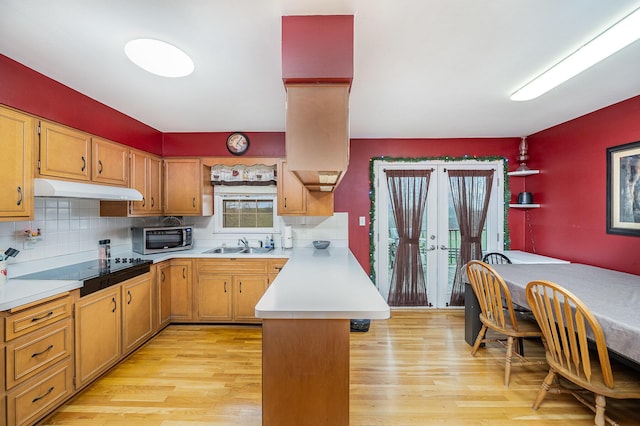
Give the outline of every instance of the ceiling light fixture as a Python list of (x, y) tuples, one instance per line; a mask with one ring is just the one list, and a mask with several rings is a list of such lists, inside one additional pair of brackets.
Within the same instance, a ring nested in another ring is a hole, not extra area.
[(161, 41), (153, 39), (136, 39), (130, 41), (126, 44), (124, 49), (127, 56), (131, 61), (148, 72), (165, 77), (183, 77), (192, 73), (194, 69), (194, 64), (191, 58), (181, 50), (171, 44)]
[(579, 48), (561, 61), (513, 93), (510, 98), (514, 101), (524, 101), (534, 99), (566, 81), (632, 43), (640, 38), (640, 7), (590, 41)]

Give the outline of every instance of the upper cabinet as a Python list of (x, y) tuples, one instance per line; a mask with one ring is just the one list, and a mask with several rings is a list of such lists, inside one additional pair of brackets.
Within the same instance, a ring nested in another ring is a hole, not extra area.
[(68, 127), (45, 121), (41, 121), (39, 130), (40, 136), (40, 143), (38, 167), (37, 173), (39, 177), (51, 177), (87, 181), (91, 180), (91, 135)]
[(92, 137), (92, 181), (97, 183), (121, 186), (128, 186), (129, 166), (129, 150), (126, 146), (96, 137)]
[(129, 171), (129, 150), (127, 146), (92, 136), (87, 133), (54, 123), (42, 120), (39, 126), (40, 144), (37, 176), (98, 183), (103, 184), (127, 187)]
[(332, 216), (334, 208), (334, 196), (333, 192), (313, 192), (308, 190), (288, 168), (286, 160), (278, 163), (278, 215), (285, 216)]
[(130, 201), (130, 216), (143, 216), (162, 215), (162, 159), (157, 156), (140, 151), (131, 150), (131, 166), (130, 171), (131, 183), (131, 187), (140, 191), (143, 195), (143, 201)]
[(32, 155), (34, 143), (35, 127), (35, 121), (33, 117), (7, 108), (0, 107), (0, 146), (2, 146), (2, 154), (0, 158), (0, 178), (3, 182), (0, 186), (0, 221), (9, 220), (29, 220), (33, 218), (33, 182)]
[(196, 158), (170, 158), (164, 160), (164, 166), (163, 211), (165, 215), (188, 216), (209, 216), (213, 214), (213, 188), (211, 184), (210, 167), (202, 164), (201, 160)]

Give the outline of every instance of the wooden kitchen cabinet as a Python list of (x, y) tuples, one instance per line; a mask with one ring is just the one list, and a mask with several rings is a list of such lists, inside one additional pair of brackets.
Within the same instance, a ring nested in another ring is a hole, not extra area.
[(130, 201), (130, 207), (129, 216), (162, 216), (162, 159), (154, 155), (135, 150), (131, 150), (131, 167), (130, 171), (131, 183), (130, 187), (138, 190), (143, 196), (143, 201)]
[(92, 137), (92, 170), (91, 177), (92, 181), (96, 183), (127, 187), (129, 182), (129, 148), (120, 144), (96, 137)]
[(193, 320), (194, 316), (192, 275), (193, 263), (191, 260), (179, 259), (171, 259), (170, 264), (168, 277), (169, 277), (171, 291), (170, 295), (171, 311), (171, 321), (182, 322), (189, 322)]
[(171, 266), (170, 261), (165, 261), (155, 265), (156, 271), (156, 282), (157, 288), (156, 292), (157, 296), (157, 312), (158, 316), (156, 329), (159, 330), (168, 325), (171, 321)]
[(332, 216), (334, 209), (334, 197), (333, 192), (311, 192), (303, 185), (293, 173), (288, 170), (286, 161), (280, 161), (278, 165), (278, 215), (283, 216)]
[(40, 139), (38, 170), (38, 176), (87, 181), (91, 181), (91, 135), (62, 125), (42, 120), (39, 127)]
[(268, 274), (269, 280), (268, 284), (271, 285), (286, 263), (287, 263), (288, 259), (284, 258), (279, 259), (268, 259)]
[(29, 220), (33, 219), (33, 165), (32, 158), (34, 145), (35, 127), (35, 119), (28, 115), (0, 106), (0, 146), (2, 146), (2, 155), (0, 155), (0, 179), (2, 183), (0, 187), (0, 221), (10, 221)]
[(89, 383), (100, 374), (120, 359), (122, 341), (121, 312), (121, 304), (120, 285), (116, 285), (81, 298), (76, 302), (75, 361), (76, 387), (78, 389)]
[(0, 412), (0, 423), (13, 426), (33, 424), (45, 416), (73, 394), (73, 326), (71, 294), (67, 292), (46, 299), (2, 312), (3, 325), (1, 333), (3, 344), (0, 359), (5, 379), (1, 384), (0, 401), (2, 405)]
[(191, 158), (172, 158), (163, 160), (164, 167), (163, 172), (163, 211), (165, 215), (188, 216), (209, 216), (213, 214), (213, 187), (210, 180), (210, 167), (202, 164), (201, 159)]
[(154, 315), (156, 312), (154, 308), (154, 290), (151, 273), (147, 273), (125, 281), (122, 285), (122, 342), (123, 354), (126, 354), (136, 348), (153, 335), (154, 331)]
[(248, 323), (261, 322), (255, 316), (255, 306), (266, 290), (269, 283), (268, 263), (266, 259), (221, 258), (217, 259), (197, 259), (197, 265), (196, 300), (197, 310), (196, 320), (203, 322), (229, 322)]

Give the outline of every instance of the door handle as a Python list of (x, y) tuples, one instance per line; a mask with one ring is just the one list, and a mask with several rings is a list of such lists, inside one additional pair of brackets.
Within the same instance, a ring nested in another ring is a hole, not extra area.
[(430, 247), (425, 250), (430, 251), (436, 250), (436, 246), (434, 245), (430, 245), (432, 246), (428, 246)]
[(444, 245), (440, 245), (440, 249), (443, 250), (449, 250), (449, 248)]

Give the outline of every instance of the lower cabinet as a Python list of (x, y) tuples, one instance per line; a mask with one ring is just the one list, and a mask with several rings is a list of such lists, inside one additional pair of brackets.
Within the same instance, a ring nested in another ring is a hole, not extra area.
[(156, 305), (157, 309), (157, 325), (156, 329), (159, 330), (168, 325), (171, 321), (171, 278), (170, 261), (165, 261), (155, 265), (156, 293), (157, 297), (157, 301)]
[(3, 348), (0, 359), (5, 379), (0, 394), (0, 423), (12, 426), (34, 424), (73, 394), (73, 322), (71, 314), (72, 298), (70, 293), (64, 293), (41, 302), (18, 307), (0, 314), (3, 318)]
[[(195, 284), (195, 292), (196, 321), (203, 322), (216, 322), (259, 323), (261, 319), (255, 318), (255, 306), (266, 290), (272, 278), (269, 267), (271, 261), (266, 259), (219, 258), (221, 259), (197, 259), (197, 276)], [(283, 263), (282, 259), (277, 259)]]
[(153, 307), (153, 287), (150, 272), (95, 293), (81, 298), (76, 303), (75, 361), (76, 371), (76, 388), (79, 389), (89, 383), (154, 334), (153, 317), (156, 312)]
[(81, 298), (76, 304), (76, 327), (75, 340), (76, 357), (75, 361), (76, 379), (76, 387), (80, 388), (95, 378), (118, 360), (121, 353), (121, 311), (120, 284)]
[(170, 261), (169, 274), (164, 277), (168, 276), (170, 289), (171, 321), (182, 322), (188, 322), (194, 319), (193, 309), (192, 272), (192, 260), (186, 259), (173, 259)]

